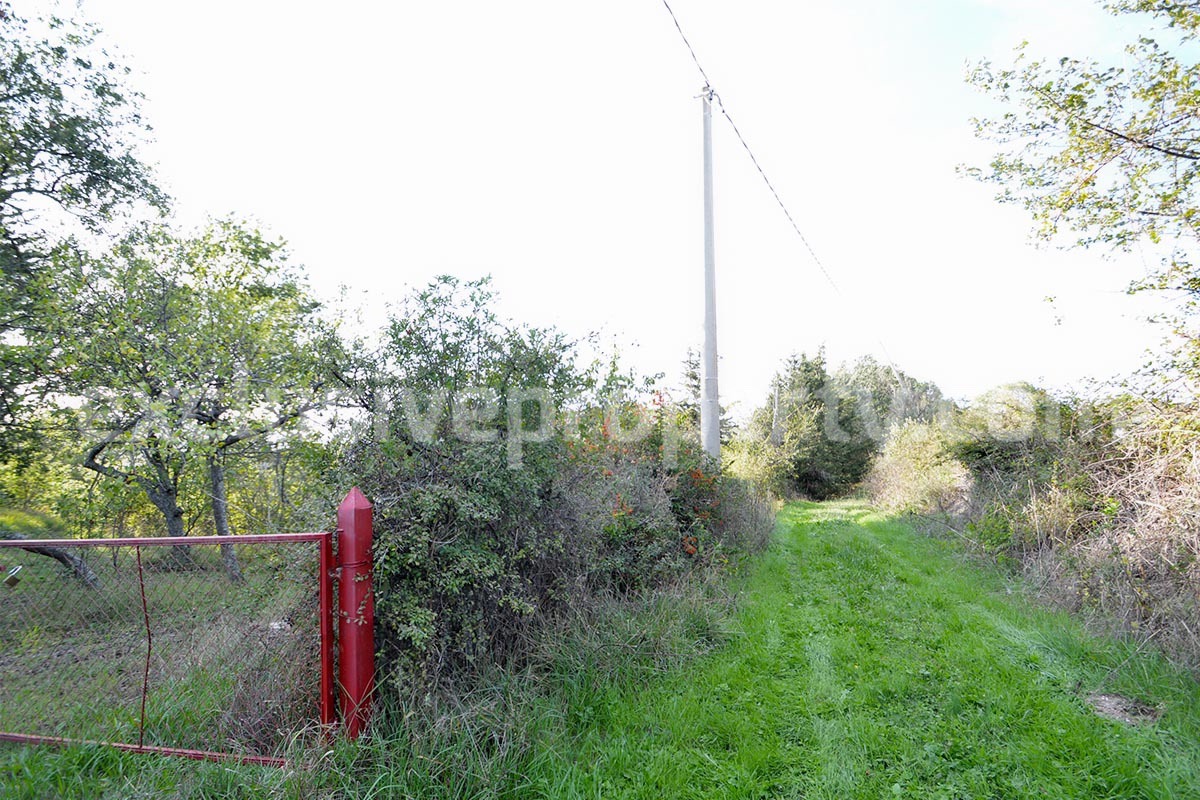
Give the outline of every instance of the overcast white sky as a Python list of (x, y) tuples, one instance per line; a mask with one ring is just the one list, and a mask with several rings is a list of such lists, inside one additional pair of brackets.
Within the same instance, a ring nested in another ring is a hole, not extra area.
[[(440, 273), (494, 276), (505, 317), (617, 341), (641, 370), (677, 376), (686, 348), (701, 341), (702, 231), (699, 77), (660, 0), (316, 3), (246, 0), (194, 3), (82, 0), (81, 10), (132, 63), (156, 137), (149, 152), (187, 225), (227, 212), (250, 216), (287, 241), (321, 293), (332, 297), (343, 284), (375, 320), (385, 304)], [(991, 189), (955, 175), (956, 165), (985, 163), (991, 150), (973, 138), (969, 117), (997, 111), (962, 81), (967, 61), (989, 56), (1006, 64), (1022, 38), (1046, 55), (1114, 55), (1136, 32), (1089, 0), (859, 0), (855, 3), (674, 0), (673, 6), (717, 90), (839, 288), (835, 292), (800, 244), (723, 119), (714, 119), (722, 398), (742, 415), (765, 395), (771, 375), (789, 353), (826, 347), (834, 363), (885, 348), (899, 367), (962, 398), (1015, 379), (1059, 387), (1132, 370), (1161, 332), (1138, 321), (1151, 307), (1123, 291), (1146, 267), (1138, 254), (1107, 261), (1100, 253), (1034, 249), (1022, 211), (994, 204)]]

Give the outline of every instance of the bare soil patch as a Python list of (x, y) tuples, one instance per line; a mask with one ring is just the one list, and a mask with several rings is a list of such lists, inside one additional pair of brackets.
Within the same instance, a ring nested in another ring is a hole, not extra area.
[(1098, 715), (1132, 725), (1152, 724), (1160, 718), (1161, 711), (1138, 701), (1116, 694), (1098, 693), (1088, 694), (1086, 699), (1089, 704)]

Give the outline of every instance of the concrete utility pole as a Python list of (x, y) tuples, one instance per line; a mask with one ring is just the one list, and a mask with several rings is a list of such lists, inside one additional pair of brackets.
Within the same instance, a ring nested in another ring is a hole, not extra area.
[(718, 388), (718, 364), (716, 326), (716, 310), (712, 137), (711, 127), (713, 90), (707, 84), (702, 91), (703, 121), (704, 234), (705, 240), (705, 271), (704, 275), (705, 297), (704, 337), (702, 358), (700, 418), (702, 447), (706, 454), (719, 462), (720, 456), (720, 412)]

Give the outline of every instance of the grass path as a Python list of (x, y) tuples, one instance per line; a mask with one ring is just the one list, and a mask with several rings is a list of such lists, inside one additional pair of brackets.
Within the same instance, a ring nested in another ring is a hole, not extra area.
[[(449, 736), (445, 741), (375, 736), (358, 745), (342, 742), (313, 765), (294, 772), (143, 757), (100, 748), (0, 749), (0, 797), (21, 800), (172, 797), (232, 800), (429, 798), (728, 800), (739, 798), (1122, 798), (1200, 799), (1200, 683), (1128, 645), (1086, 636), (1073, 618), (1032, 607), (996, 571), (965, 561), (950, 543), (925, 538), (854, 503), (792, 504), (781, 512), (773, 546), (740, 577), (741, 607), (726, 643), (683, 669), (661, 672), (624, 666), (610, 651), (583, 653), (546, 687), (517, 691), (509, 702), (515, 718), (502, 711), (478, 740)], [(659, 628), (711, 634), (703, 615), (643, 612), (624, 621), (595, 621), (620, 642), (629, 632), (656, 640)], [(1162, 710), (1156, 723), (1135, 727), (1096, 716), (1084, 700), (1091, 691), (1121, 694)], [(513, 734), (505, 721), (517, 723), (518, 747), (490, 756), (488, 742)]]
[[(682, 672), (642, 686), (612, 685), (591, 711), (589, 723), (569, 745), (562, 744), (539, 760), (530, 794), (548, 798), (886, 798), (1200, 798), (1200, 687), (1188, 676), (1125, 645), (1090, 638), (1066, 615), (1037, 610), (1010, 593), (1000, 575), (957, 557), (951, 545), (922, 537), (855, 504), (796, 505), (782, 510), (773, 548), (746, 579), (741, 632), (729, 646)], [(1119, 693), (1162, 709), (1162, 717), (1152, 725), (1134, 726), (1097, 717), (1083, 699), (1093, 691)]]

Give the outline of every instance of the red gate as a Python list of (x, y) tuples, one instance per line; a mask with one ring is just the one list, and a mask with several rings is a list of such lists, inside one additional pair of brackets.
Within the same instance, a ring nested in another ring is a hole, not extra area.
[[(110, 539), (0, 540), (0, 564), (22, 568), (0, 586), (0, 741), (59, 744), (100, 743), (128, 750), (282, 766), (282, 753), (307, 734), (325, 735), (335, 723), (335, 657), (340, 663), (340, 703), (346, 734), (357, 737), (368, 720), (373, 682), (373, 600), (371, 582), (371, 506), (355, 488), (338, 508), (338, 532), (244, 536)], [(339, 581), (341, 602), (335, 654), (334, 582)]]

